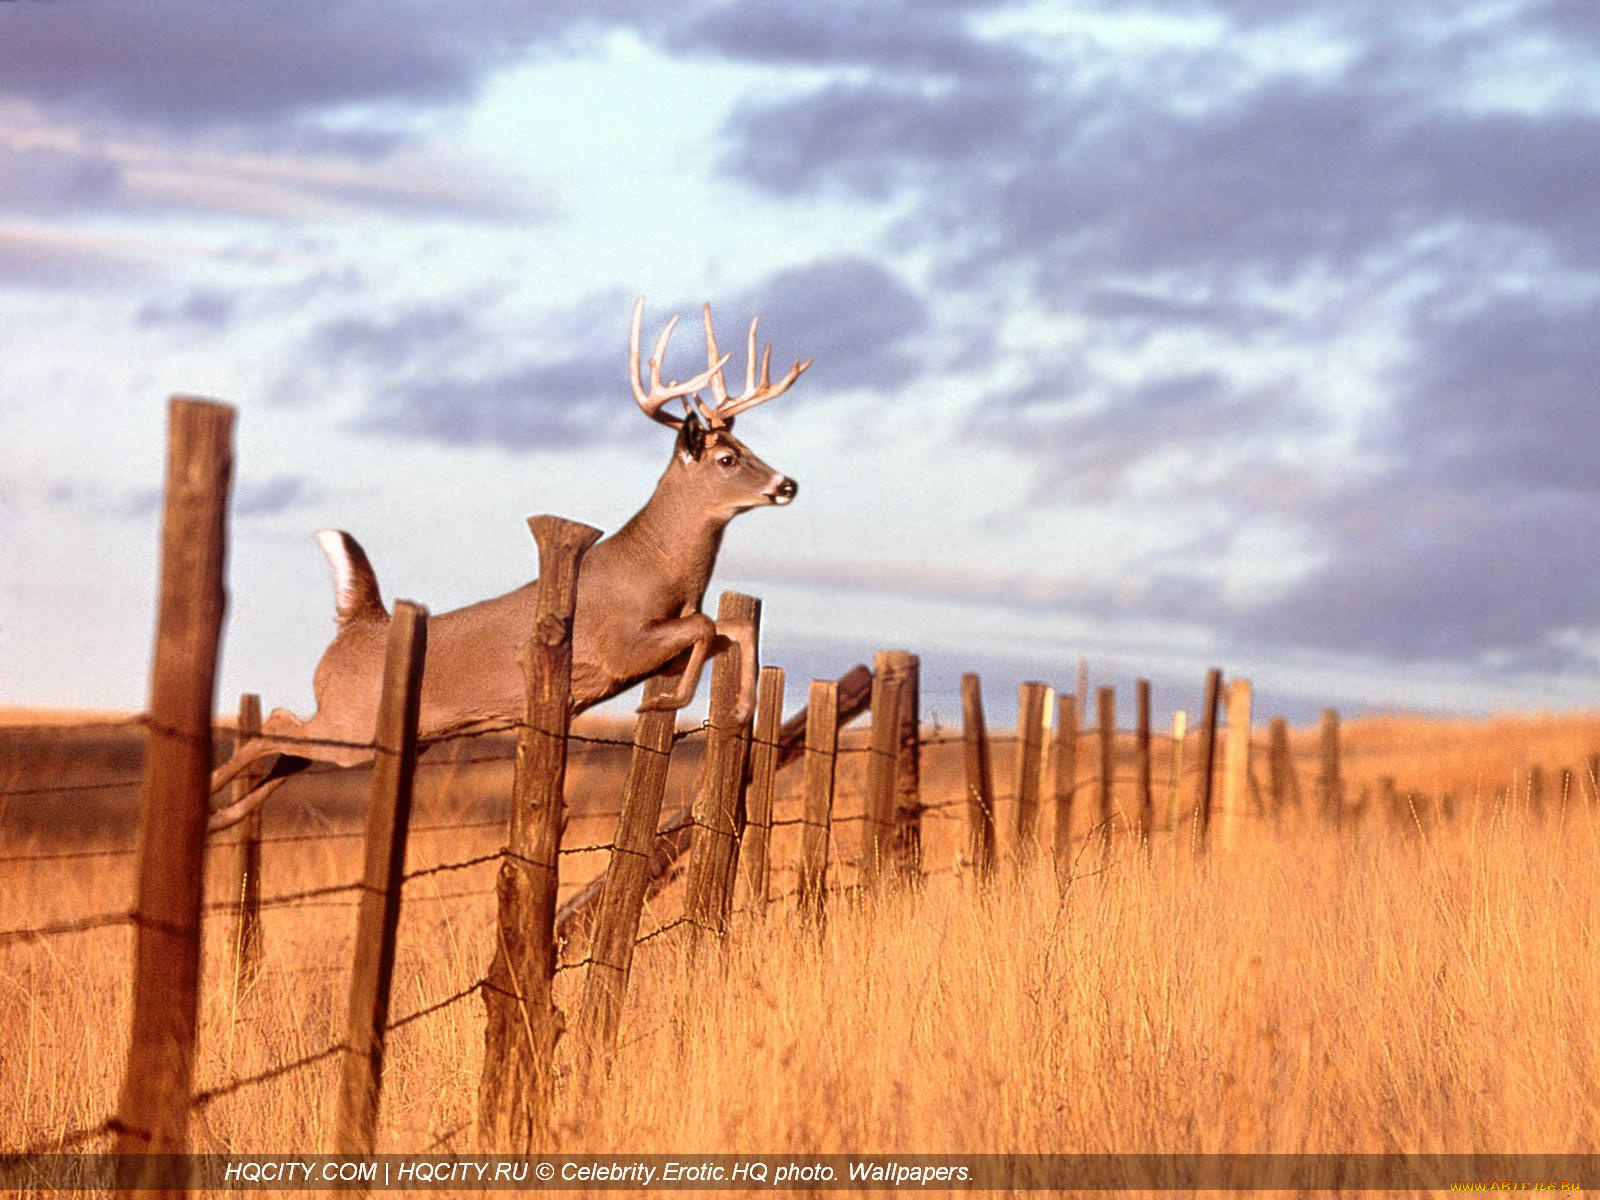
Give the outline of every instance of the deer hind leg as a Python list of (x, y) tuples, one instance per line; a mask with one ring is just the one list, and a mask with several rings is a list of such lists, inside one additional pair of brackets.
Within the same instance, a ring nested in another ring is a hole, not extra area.
[(323, 735), (316, 717), (304, 723), (286, 709), (276, 709), (263, 723), (262, 734), (248, 740), (212, 772), (210, 787), (213, 796), (263, 759), (273, 759), (271, 766), (245, 795), (214, 809), (208, 823), (208, 829), (214, 831), (229, 827), (254, 811), (289, 777), (307, 768), (315, 761), (327, 761), (343, 766), (355, 765), (372, 757), (371, 747), (346, 744), (337, 739), (317, 740)]
[(226, 829), (243, 820), (262, 805), (287, 779), (312, 765), (313, 759), (280, 753), (266, 773), (242, 796), (227, 805), (213, 810), (208, 818), (207, 831), (214, 832)]

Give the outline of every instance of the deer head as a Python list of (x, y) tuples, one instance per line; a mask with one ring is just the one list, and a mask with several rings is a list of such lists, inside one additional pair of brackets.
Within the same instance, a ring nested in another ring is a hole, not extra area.
[[(760, 358), (760, 377), (757, 381), (756, 337), (759, 318), (753, 319), (749, 329), (744, 392), (730, 397), (722, 372), (731, 355), (719, 352), (708, 304), (703, 309), (708, 369), (683, 383), (660, 381), (660, 367), (677, 317), (670, 318), (659, 337), (649, 362), (649, 391), (640, 384), (640, 327), (644, 302), (641, 296), (634, 307), (630, 348), (630, 376), (635, 399), (646, 415), (678, 432), (677, 445), (667, 476), (707, 514), (725, 520), (738, 512), (759, 506), (788, 504), (797, 493), (798, 484), (767, 465), (731, 433), (735, 416), (783, 394), (811, 364), (811, 360), (797, 361), (778, 383), (770, 381), (770, 343)], [(670, 401), (683, 400), (686, 414), (681, 417), (665, 410)], [(708, 408), (696, 393), (708, 386), (714, 402)]]

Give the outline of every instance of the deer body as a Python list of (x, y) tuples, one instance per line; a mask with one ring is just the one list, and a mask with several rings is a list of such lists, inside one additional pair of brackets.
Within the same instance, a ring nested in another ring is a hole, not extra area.
[[(575, 713), (608, 699), (685, 657), (679, 688), (656, 705), (676, 710), (692, 700), (706, 658), (733, 643), (742, 646), (740, 711), (753, 709), (758, 665), (753, 627), (721, 627), (700, 610), (728, 521), (748, 508), (789, 503), (798, 486), (751, 453), (731, 432), (733, 414), (782, 393), (808, 364), (798, 364), (778, 386), (769, 382), (764, 361), (760, 386), (754, 382), (754, 323), (746, 393), (728, 400), (707, 311), (708, 372), (683, 385), (660, 386), (659, 366), (672, 323), (657, 343), (648, 396), (638, 386), (637, 343), (640, 311), (635, 307), (633, 369), (635, 397), (648, 415), (678, 431), (672, 457), (649, 501), (623, 527), (588, 551), (580, 575), (573, 634), (572, 702)], [(213, 794), (261, 758), (276, 756), (271, 768), (250, 794), (212, 813), (211, 829), (227, 828), (255, 809), (287, 778), (317, 760), (348, 766), (370, 760), (389, 622), (375, 575), (361, 547), (345, 532), (325, 531), (317, 536), (334, 570), (339, 630), (312, 677), (317, 709), (307, 721), (279, 708), (264, 721), (261, 735), (245, 743), (212, 775)], [(471, 729), (506, 724), (523, 713), (525, 683), (516, 652), (532, 630), (538, 590), (537, 579), (502, 595), (430, 618), (420, 706), (419, 737), (424, 741)], [(709, 382), (718, 406), (680, 419), (660, 412), (665, 403)]]

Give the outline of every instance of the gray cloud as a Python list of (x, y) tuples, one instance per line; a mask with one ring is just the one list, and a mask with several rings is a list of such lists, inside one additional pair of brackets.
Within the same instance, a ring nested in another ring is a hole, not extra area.
[(140, 123), (175, 132), (222, 128), (280, 139), (295, 128), (345, 153), (380, 152), (396, 127), (370, 124), (351, 133), (318, 123), (319, 115), (364, 105), (416, 106), (458, 102), (471, 96), (488, 73), (541, 46), (553, 48), (585, 24), (614, 14), (613, 6), (566, 3), (532, 5), (506, 0), (475, 4), (470, 15), (423, 0), (354, 0), (338, 4), (293, 0), (268, 5), (190, 4), (175, 0), (78, 0), (73, 4), (7, 3), (0, 14), (0, 90), (59, 112), (63, 109), (115, 123)]
[(51, 214), (113, 202), (122, 194), (122, 170), (106, 156), (92, 151), (69, 151), (36, 146), (20, 150), (0, 144), (0, 210), (33, 214)]
[[(86, 510), (104, 516), (147, 520), (160, 514), (163, 504), (163, 489), (159, 486), (112, 489), (102, 484), (63, 480), (50, 485), (43, 493), (43, 500), (52, 507)], [(285, 473), (258, 480), (244, 479), (235, 482), (231, 499), (231, 514), (240, 519), (263, 518), (304, 507), (321, 499), (325, 492), (307, 476)]]
[(225, 329), (233, 323), (238, 307), (238, 297), (234, 294), (213, 288), (198, 287), (171, 299), (153, 299), (140, 306), (135, 316), (135, 323), (142, 327), (156, 327), (170, 325), (191, 325), (217, 330)]
[[(349, 371), (370, 398), (358, 424), (365, 429), (456, 445), (492, 445), (521, 448), (608, 441), (620, 436), (654, 436), (633, 405), (626, 383), (627, 297), (609, 292), (582, 299), (531, 350), (517, 345), (485, 324), (494, 315), (487, 303), (414, 307), (381, 317), (354, 315), (325, 320), (312, 331), (300, 360)], [(912, 348), (929, 323), (925, 305), (897, 275), (868, 259), (847, 255), (781, 270), (715, 308), (719, 341), (731, 353), (729, 383), (742, 388), (747, 320), (759, 310), (762, 339), (773, 339), (775, 375), (798, 356), (817, 359), (803, 386), (811, 390), (872, 387), (890, 391), (912, 380), (920, 369)], [(663, 377), (683, 379), (704, 370), (706, 352), (695, 302), (648, 308), (643, 339), (647, 344), (674, 311), (683, 318), (669, 350)]]
[(30, 288), (53, 289), (114, 284), (136, 279), (151, 272), (153, 266), (144, 257), (127, 252), (109, 240), (47, 233), (36, 230), (0, 230), (0, 288)]

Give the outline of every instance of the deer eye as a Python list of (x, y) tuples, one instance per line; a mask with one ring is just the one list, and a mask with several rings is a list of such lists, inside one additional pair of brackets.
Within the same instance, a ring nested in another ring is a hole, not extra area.
[(725, 452), (717, 457), (716, 461), (718, 465), (725, 468), (733, 466), (736, 460), (733, 454)]

